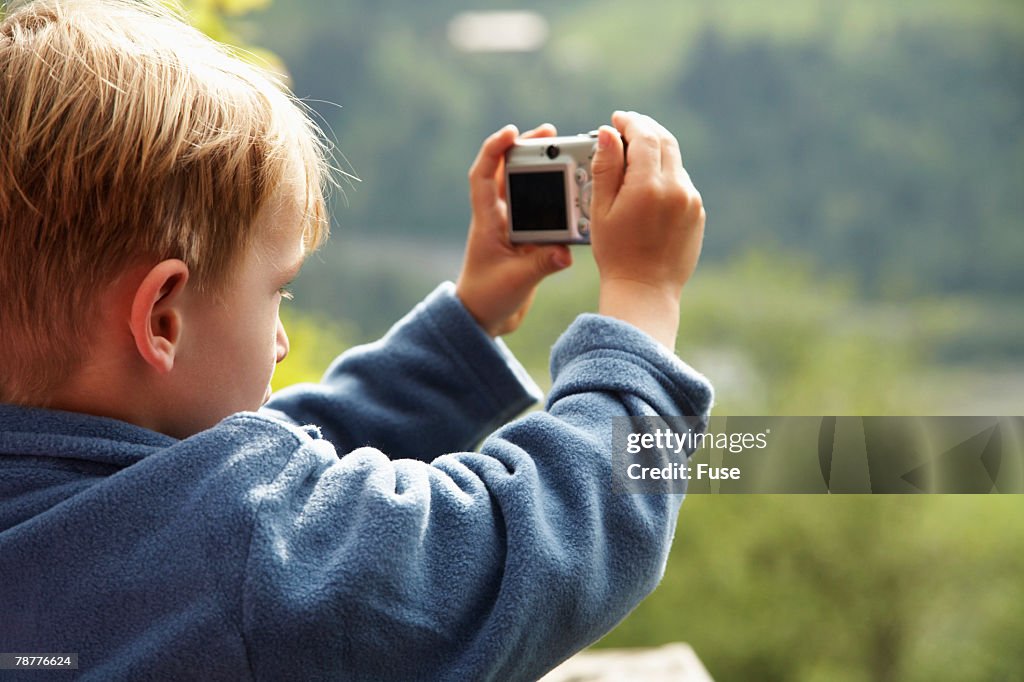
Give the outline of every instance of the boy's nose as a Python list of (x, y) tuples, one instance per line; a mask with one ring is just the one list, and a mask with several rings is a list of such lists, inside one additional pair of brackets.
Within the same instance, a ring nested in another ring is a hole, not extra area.
[(276, 346), (276, 362), (279, 363), (286, 357), (290, 349), (289, 342), (284, 326), (279, 318), (277, 323)]

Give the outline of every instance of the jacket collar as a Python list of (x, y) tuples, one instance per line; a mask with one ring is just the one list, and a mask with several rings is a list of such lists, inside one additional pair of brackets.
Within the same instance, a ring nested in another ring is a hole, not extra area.
[(103, 462), (123, 467), (136, 463), (147, 455), (171, 446), (180, 441), (172, 437), (115, 419), (73, 412), (0, 404), (0, 455), (54, 457)]

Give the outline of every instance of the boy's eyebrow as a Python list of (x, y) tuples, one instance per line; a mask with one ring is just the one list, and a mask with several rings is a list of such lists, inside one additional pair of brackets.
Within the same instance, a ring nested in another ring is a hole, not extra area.
[(278, 269), (278, 275), (282, 281), (289, 283), (297, 277), (305, 263), (310, 252), (304, 245), (297, 259), (291, 264)]
[(297, 277), (305, 263), (308, 254), (304, 249), (303, 252), (298, 260), (292, 265), (286, 268), (282, 272), (283, 276), (287, 281), (291, 281)]

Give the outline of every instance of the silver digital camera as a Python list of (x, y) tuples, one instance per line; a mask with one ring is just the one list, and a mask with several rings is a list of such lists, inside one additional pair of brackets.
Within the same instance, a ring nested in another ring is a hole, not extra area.
[(592, 194), (591, 163), (596, 149), (597, 131), (573, 136), (520, 139), (505, 155), (506, 191), (509, 219), (510, 239), (511, 243), (568, 243), (585, 244), (590, 242), (590, 210)]

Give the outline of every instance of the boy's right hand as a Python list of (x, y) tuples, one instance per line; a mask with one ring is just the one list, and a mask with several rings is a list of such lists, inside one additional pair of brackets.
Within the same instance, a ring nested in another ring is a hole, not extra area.
[(611, 121), (628, 144), (628, 158), (624, 158), (623, 140), (606, 125), (599, 132), (598, 149), (592, 162), (593, 184), (591, 243), (601, 280), (599, 312), (628, 322), (647, 332), (670, 350), (674, 349), (678, 324), (681, 289), (695, 270), (701, 249), (705, 219), (702, 199), (682, 164), (678, 143), (671, 133), (651, 118), (632, 112), (615, 112)]

